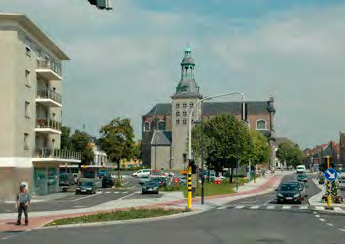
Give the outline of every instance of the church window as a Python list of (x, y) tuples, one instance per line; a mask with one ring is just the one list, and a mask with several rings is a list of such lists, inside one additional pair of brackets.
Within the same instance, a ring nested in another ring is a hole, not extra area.
[(183, 116), (186, 117), (187, 115), (187, 111), (183, 111)]
[(176, 121), (177, 126), (178, 125), (180, 124), (180, 120), (178, 118)]
[(176, 107), (177, 109), (180, 108), (180, 104), (178, 103), (176, 103)]
[(176, 111), (176, 115), (177, 117), (180, 116), (180, 111)]
[(183, 103), (183, 108), (186, 108), (187, 107), (187, 103)]
[(259, 130), (266, 130), (266, 121), (262, 119), (258, 120), (256, 122), (256, 129)]
[(183, 124), (186, 125), (187, 123), (187, 119), (183, 119)]
[(193, 102), (190, 102), (190, 108), (193, 108), (194, 104)]
[(184, 93), (188, 91), (188, 86), (182, 86), (180, 90), (183, 94)]
[(147, 120), (144, 124), (144, 131), (149, 131), (151, 126), (150, 122), (147, 122)]

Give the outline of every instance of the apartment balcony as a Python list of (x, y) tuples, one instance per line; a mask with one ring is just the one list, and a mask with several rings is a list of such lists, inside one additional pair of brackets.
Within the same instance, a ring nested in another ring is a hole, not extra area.
[(53, 134), (61, 134), (61, 122), (58, 122), (54, 120), (42, 118), (38, 118), (36, 121), (36, 126), (35, 131), (36, 133)]
[(80, 163), (81, 161), (81, 152), (75, 152), (67, 150), (58, 149), (40, 148), (35, 150), (33, 156), (32, 161), (35, 162), (46, 162), (67, 163)]
[(62, 107), (62, 99), (61, 95), (53, 90), (49, 89), (38, 89), (37, 91), (36, 98), (36, 102), (46, 106), (49, 107)]
[(37, 73), (43, 77), (48, 80), (62, 80), (61, 71), (61, 67), (49, 60), (37, 60), (37, 62), (36, 73)]

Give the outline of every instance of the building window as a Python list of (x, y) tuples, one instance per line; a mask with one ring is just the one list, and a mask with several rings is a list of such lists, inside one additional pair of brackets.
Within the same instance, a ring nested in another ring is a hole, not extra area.
[(176, 115), (177, 117), (180, 116), (180, 111), (176, 111)]
[(25, 116), (26, 118), (30, 118), (30, 103), (29, 102), (25, 102)]
[(180, 124), (180, 120), (178, 118), (176, 121), (177, 126), (178, 125)]
[(144, 125), (144, 131), (149, 131), (151, 126), (150, 122), (145, 122)]
[(25, 70), (25, 73), (26, 85), (29, 86), (31, 85), (31, 80), (30, 71), (29, 70)]
[(186, 117), (187, 115), (187, 111), (183, 111), (183, 116)]
[(256, 123), (256, 129), (259, 130), (266, 130), (266, 121), (262, 119), (261, 120), (257, 120)]
[(24, 133), (24, 150), (29, 150), (29, 134), (28, 133)]
[(157, 128), (158, 126), (158, 130), (160, 130), (165, 131), (166, 129), (166, 122), (164, 121), (159, 121), (158, 124)]
[(194, 104), (193, 102), (190, 102), (190, 108), (193, 108)]
[(26, 55), (30, 57), (31, 57), (32, 42), (29, 38), (25, 38), (25, 42), (26, 46), (25, 51), (26, 49)]
[(187, 123), (187, 119), (183, 119), (183, 124), (186, 125)]
[(180, 104), (178, 103), (176, 103), (176, 107), (177, 109), (180, 108)]
[(183, 103), (183, 108), (186, 108), (187, 107), (187, 103)]

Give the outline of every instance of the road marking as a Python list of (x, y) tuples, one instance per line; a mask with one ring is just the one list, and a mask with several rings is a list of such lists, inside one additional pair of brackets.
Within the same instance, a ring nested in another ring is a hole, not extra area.
[(324, 207), (316, 206), (315, 209), (318, 210), (324, 210)]
[(334, 207), (334, 210), (339, 211), (343, 210), (339, 207)]
[(115, 194), (119, 194), (121, 192), (116, 191), (118, 192), (112, 192)]
[(291, 209), (291, 206), (282, 206), (282, 209)]
[(75, 208), (85, 208), (87, 206), (72, 206)]
[(127, 194), (129, 192), (125, 191), (127, 192), (122, 192), (123, 194)]
[(96, 196), (98, 194), (94, 194), (87, 196), (72, 200), (73, 202), (81, 200), (92, 197)]
[(96, 191), (96, 194), (101, 194), (105, 192), (102, 191)]
[(275, 209), (276, 206), (272, 205), (269, 205), (265, 208), (268, 209)]
[(257, 206), (253, 206), (249, 208), (251, 209), (257, 209), (261, 207), (258, 205)]
[(223, 206), (216, 209), (220, 210), (223, 210), (228, 208), (230, 206)]
[(341, 230), (339, 231), (345, 232), (345, 229), (338, 228), (340, 229), (337, 230)]
[(136, 194), (135, 192), (133, 193), (132, 193), (126, 196), (124, 196), (118, 199), (118, 200), (122, 200), (126, 198)]
[(334, 225), (330, 223), (325, 223), (329, 226), (334, 226)]
[(313, 211), (313, 214), (317, 214), (317, 212)]
[(255, 201), (251, 201), (247, 202), (239, 202), (242, 204), (252, 204), (257, 202)]
[(319, 218), (320, 221), (324, 222), (325, 220), (326, 219)]
[(315, 217), (320, 218), (320, 215), (315, 215)]
[(270, 200), (264, 203), (264, 205), (267, 205), (272, 201), (276, 199), (270, 199)]
[(109, 191), (107, 192), (104, 193), (106, 194), (110, 194), (112, 192)]
[(300, 206), (299, 209), (302, 210), (307, 210), (308, 208), (308, 206)]
[(241, 209), (245, 207), (242, 205), (238, 206), (236, 206), (235, 209)]

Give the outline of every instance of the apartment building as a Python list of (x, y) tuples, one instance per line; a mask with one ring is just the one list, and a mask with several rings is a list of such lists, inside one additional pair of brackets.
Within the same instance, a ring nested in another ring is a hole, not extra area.
[(69, 163), (80, 163), (80, 153), (60, 150), (60, 145), (62, 114), (62, 62), (70, 58), (28, 18), (24, 15), (16, 14), (0, 14), (0, 136), (0, 179), (6, 179), (6, 186), (2, 185), (0, 195), (9, 194), (17, 189), (19, 182), (28, 182), (29, 190), (40, 195), (59, 191), (59, 165)]

